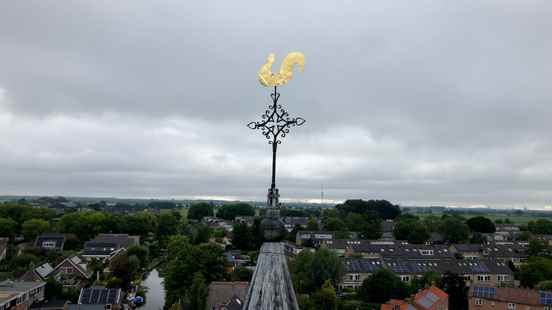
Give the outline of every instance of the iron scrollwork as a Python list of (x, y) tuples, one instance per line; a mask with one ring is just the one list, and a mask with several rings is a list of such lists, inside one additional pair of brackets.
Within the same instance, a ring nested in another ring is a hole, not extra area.
[(277, 87), (274, 87), (274, 91), (271, 95), (273, 104), (269, 105), (261, 117), (263, 121), (250, 122), (247, 126), (251, 129), (255, 130), (260, 129), (263, 136), (265, 136), (269, 144), (281, 144), (282, 142), (281, 138), (285, 138), (290, 131), (290, 128), (303, 125), (306, 121), (306, 120), (300, 117), (290, 117), (289, 113), (277, 102), (281, 94), (277, 92)]

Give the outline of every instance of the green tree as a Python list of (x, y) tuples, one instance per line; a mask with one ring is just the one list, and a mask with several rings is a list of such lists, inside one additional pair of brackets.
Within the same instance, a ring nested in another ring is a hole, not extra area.
[(9, 264), (9, 269), (16, 277), (20, 276), (30, 269), (31, 265), (36, 266), (40, 260), (37, 256), (31, 254), (23, 253), (12, 258)]
[(447, 272), (442, 277), (439, 285), (438, 286), (449, 295), (449, 309), (454, 310), (463, 310), (468, 309), (468, 304), (467, 293), (468, 289), (465, 284), (465, 281), (463, 277), (453, 273)]
[(552, 234), (552, 221), (545, 219), (538, 219), (534, 221), (530, 221), (528, 224), (528, 230), (533, 233), (536, 234)]
[(185, 230), (185, 234), (189, 237), (190, 242), (193, 244), (198, 244), (208, 242), (211, 235), (211, 229), (206, 225), (202, 223), (198, 223), (194, 224), (191, 224), (187, 226)]
[(201, 273), (202, 272), (195, 272), (190, 289), (190, 310), (204, 310), (206, 307), (206, 302), (208, 291), (207, 284), (206, 286), (205, 279)]
[(238, 224), (234, 224), (232, 232), (232, 245), (237, 249), (244, 250), (248, 250), (252, 249), (252, 238), (251, 232), (249, 228), (246, 224), (240, 223), (236, 223)]
[(0, 237), (10, 237), (14, 235), (18, 232), (17, 222), (10, 218), (0, 218)]
[(529, 242), (528, 249), (528, 251), (527, 251), (530, 256), (534, 256), (545, 255), (547, 251), (548, 247), (547, 243), (544, 241), (536, 239), (534, 239)]
[[(79, 212), (69, 213), (62, 216), (59, 222), (59, 228), (61, 232), (73, 234), (79, 237), (80, 241), (86, 241), (91, 239), (100, 233), (105, 233), (120, 230), (120, 227), (125, 221), (117, 221), (111, 214), (95, 211), (91, 212)], [(129, 227), (123, 227), (125, 232), (132, 233)]]
[(310, 217), (307, 224), (306, 229), (311, 231), (315, 231), (319, 230), (319, 226), (318, 223), (314, 217)]
[(355, 213), (365, 214), (376, 213), (380, 218), (385, 220), (389, 219), (393, 219), (400, 215), (401, 213), (400, 207), (398, 205), (394, 205), (386, 200), (370, 200), (366, 201), (358, 199), (360, 200), (348, 200), (341, 204), (336, 205), (336, 209), (342, 214)]
[(130, 246), (127, 250), (127, 254), (130, 258), (130, 256), (134, 256), (138, 258), (140, 262), (140, 267), (143, 268), (147, 268), (147, 267), (149, 263), (149, 250), (147, 246), (133, 245), (135, 246)]
[(217, 245), (209, 244), (194, 245), (190, 244), (187, 238), (182, 236), (174, 236), (170, 238), (168, 246), (168, 261), (166, 265), (165, 272), (164, 284), (166, 292), (166, 304), (173, 304), (177, 302), (184, 296), (191, 297), (190, 292), (190, 288), (193, 282), (193, 275), (197, 272), (201, 273), (207, 282), (210, 282), (221, 279), (223, 275), (225, 261), (223, 249)]
[(328, 230), (329, 231), (341, 231), (346, 230), (346, 227), (344, 221), (336, 217), (330, 217), (328, 218), (323, 218), (323, 223), (324, 229)]
[(159, 214), (158, 234), (160, 237), (164, 237), (177, 234), (178, 233), (179, 223), (180, 218), (176, 212), (167, 212)]
[(234, 220), (236, 216), (255, 216), (255, 209), (250, 205), (246, 203), (234, 203), (232, 204), (226, 204), (221, 207), (217, 212), (217, 217), (219, 217), (228, 220)]
[(43, 233), (48, 231), (50, 228), (50, 226), (48, 222), (44, 220), (38, 219), (32, 219), (25, 221), (22, 225), (22, 232), (26, 240), (33, 240), (39, 235)]
[(295, 288), (301, 293), (311, 293), (318, 289), (323, 285), (325, 281), (330, 280), (332, 283), (337, 284), (343, 272), (343, 267), (342, 262), (338, 256), (333, 252), (325, 248), (319, 248), (316, 252), (304, 251), (298, 255), (292, 265), (292, 271), (294, 275), (293, 279)]
[(410, 243), (417, 244), (422, 244), (426, 242), (430, 237), (429, 233), (426, 228), (421, 222), (416, 219), (402, 219), (394, 226), (394, 234), (396, 239), (401, 240), (406, 240)]
[(494, 233), (496, 230), (495, 224), (488, 218), (481, 216), (477, 216), (469, 219), (466, 223), (472, 231), (482, 233)]
[(196, 203), (191, 205), (188, 211), (188, 218), (196, 220), (200, 220), (204, 217), (209, 216), (213, 216), (214, 214), (214, 210), (212, 205), (207, 203), (201, 202), (203, 203)]
[(423, 224), (429, 232), (438, 232), (440, 227), (441, 222), (441, 218), (438, 217), (434, 215), (430, 215), (423, 218), (422, 221)]
[(122, 223), (120, 230), (128, 234), (146, 236), (150, 233), (154, 233), (158, 232), (158, 225), (159, 225), (157, 216), (151, 212), (147, 211), (142, 211), (125, 216)]
[(326, 310), (333, 310), (337, 309), (337, 301), (336, 292), (330, 280), (326, 280), (320, 290), (313, 294), (313, 299), (314, 303), (317, 307), (317, 309)]
[(544, 281), (552, 279), (552, 259), (543, 257), (530, 257), (526, 264), (522, 265), (518, 274), (521, 286), (526, 287), (532, 288), (536, 286), (542, 281)]
[(349, 213), (345, 220), (349, 231), (354, 231), (359, 233), (362, 239), (377, 239), (381, 237), (381, 219), (374, 214), (366, 213), (368, 214), (353, 213)]
[(414, 278), (410, 283), (410, 291), (411, 293), (415, 293), (430, 286), (439, 284), (441, 280), (441, 274), (437, 272), (434, 272), (430, 271), (423, 274), (421, 278)]
[(539, 283), (538, 288), (539, 290), (548, 291), (552, 291), (552, 280), (547, 280)]
[(444, 236), (446, 240), (452, 243), (459, 243), (464, 241), (468, 239), (470, 230), (468, 226), (464, 223), (462, 219), (452, 216), (445, 216), (440, 226), (440, 229)]
[(133, 277), (134, 270), (132, 270), (129, 261), (129, 257), (127, 253), (123, 253), (116, 256), (111, 260), (110, 265), (110, 269), (113, 276), (121, 280), (121, 285), (123, 288), (128, 286)]
[(45, 298), (48, 299), (55, 299), (53, 298), (58, 297), (62, 296), (63, 286), (52, 277), (51, 277), (47, 279), (45, 287)]
[(365, 302), (376, 303), (383, 303), (393, 298), (396, 299), (402, 299), (406, 297), (408, 293), (406, 285), (401, 281), (402, 280), (390, 271), (382, 268), (378, 270), (364, 281), (359, 289), (358, 294)]

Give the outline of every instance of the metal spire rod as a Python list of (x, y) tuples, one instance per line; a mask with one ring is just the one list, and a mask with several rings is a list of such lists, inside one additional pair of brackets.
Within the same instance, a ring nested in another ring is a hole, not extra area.
[(272, 171), (271, 186), (268, 192), (267, 202), (269, 206), (278, 208), (279, 204), (278, 200), (279, 196), (278, 190), (276, 187), (276, 172), (277, 146), (282, 143), (282, 139), (289, 133), (291, 127), (300, 126), (305, 123), (305, 119), (298, 117), (291, 118), (289, 114), (278, 102), (280, 95), (277, 90), (277, 86), (274, 87), (273, 93), (271, 93), (272, 102), (262, 116), (262, 121), (250, 122), (247, 126), (251, 129), (255, 130), (260, 129), (262, 134), (269, 140), (268, 143), (272, 145)]

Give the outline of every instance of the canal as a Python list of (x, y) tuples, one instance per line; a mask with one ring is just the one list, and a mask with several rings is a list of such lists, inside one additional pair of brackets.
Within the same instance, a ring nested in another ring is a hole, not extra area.
[(163, 279), (160, 275), (157, 269), (152, 269), (154, 270), (150, 271), (146, 278), (141, 284), (147, 289), (146, 294), (146, 303), (138, 309), (141, 310), (156, 310), (163, 309), (165, 302), (165, 292), (163, 284)]

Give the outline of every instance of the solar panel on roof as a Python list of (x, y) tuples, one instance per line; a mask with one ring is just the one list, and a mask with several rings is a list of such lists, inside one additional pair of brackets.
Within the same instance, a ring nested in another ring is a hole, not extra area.
[(440, 298), (431, 292), (429, 292), (423, 296), (418, 302), (426, 308), (429, 308)]
[(492, 298), (496, 296), (496, 288), (488, 287), (474, 287), (474, 293), (475, 297), (486, 298)]
[(540, 291), (540, 295), (539, 293), (540, 299), (540, 303), (546, 305), (552, 305), (552, 293), (550, 292)]

